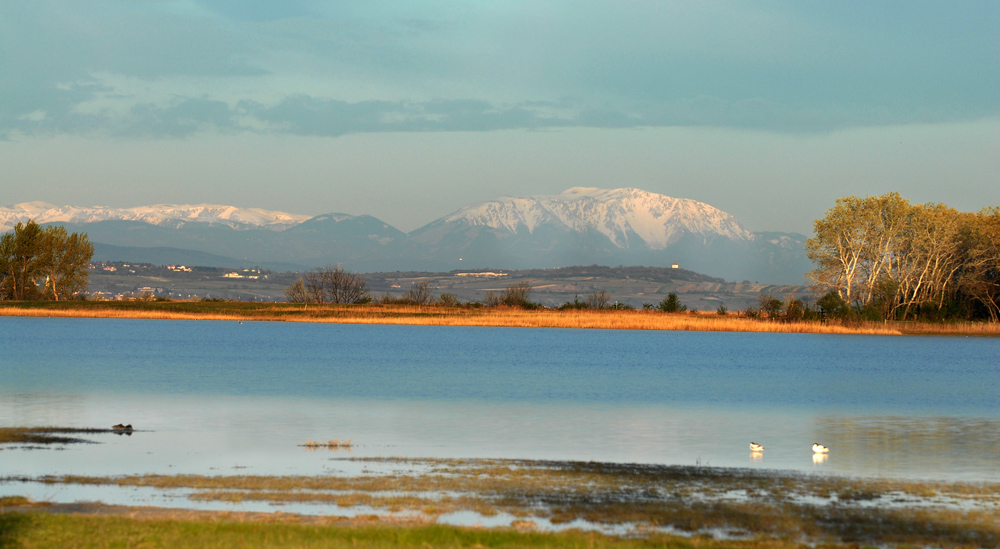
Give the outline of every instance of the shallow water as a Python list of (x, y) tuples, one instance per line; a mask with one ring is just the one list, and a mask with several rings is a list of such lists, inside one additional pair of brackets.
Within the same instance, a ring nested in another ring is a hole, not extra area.
[[(184, 473), (213, 474), (358, 474), (364, 465), (336, 459), (345, 456), (482, 457), (588, 460), (762, 468), (854, 475), (973, 481), (1000, 479), (1000, 340), (983, 338), (902, 337), (350, 325), (247, 322), (0, 318), (0, 425), (48, 425), (103, 428), (123, 421), (139, 429), (130, 436), (101, 434), (86, 437), (101, 444), (72, 445), (59, 449), (0, 449), (1, 475)], [(300, 446), (305, 440), (353, 439), (352, 450), (308, 450)], [(832, 448), (826, 460), (815, 460), (809, 446), (816, 440)], [(766, 446), (763, 455), (753, 457), (747, 448), (751, 439)]]

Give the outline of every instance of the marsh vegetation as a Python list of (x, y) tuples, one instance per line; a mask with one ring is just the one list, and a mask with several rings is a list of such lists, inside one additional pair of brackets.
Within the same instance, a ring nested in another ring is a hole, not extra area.
[(31, 445), (46, 445), (80, 443), (88, 443), (93, 441), (75, 436), (66, 436), (112, 432), (108, 429), (49, 427), (0, 427), (0, 445), (18, 444)]
[(399, 459), (341, 458), (365, 464), (368, 473), (361, 476), (251, 476), (149, 475), (114, 477), (41, 477), (36, 482), (146, 487), (163, 490), (188, 489), (191, 500), (228, 502), (265, 501), (277, 505), (302, 502), (345, 509), (361, 506), (384, 518), (422, 516), (429, 522), (459, 511), (472, 511), (483, 517), (508, 516), (506, 523), (548, 530), (559, 529), (561, 524), (587, 525), (600, 531), (654, 537), (664, 533), (691, 535), (704, 534), (741, 539), (794, 540), (801, 543), (844, 543), (998, 547), (1000, 543), (1000, 484), (915, 482), (821, 476), (694, 466), (668, 466), (583, 462), (482, 459)]
[(601, 309), (589, 308), (563, 310), (555, 309), (526, 309), (515, 307), (385, 305), (381, 304), (354, 305), (235, 302), (231, 301), (63, 302), (0, 302), (0, 316), (213, 320), (250, 321), (325, 322), (339, 323), (460, 326), (529, 327), (600, 329), (711, 331), (785, 333), (975, 335), (1000, 336), (1000, 323), (954, 322), (935, 323), (900, 321), (869, 321), (850, 319), (768, 321), (752, 315), (712, 311), (665, 313), (655, 310)]

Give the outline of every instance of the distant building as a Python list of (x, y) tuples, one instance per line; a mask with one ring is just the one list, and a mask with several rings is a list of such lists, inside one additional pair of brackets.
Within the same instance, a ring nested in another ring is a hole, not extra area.
[(678, 269), (679, 267), (678, 263), (673, 263), (672, 266), (673, 269)]
[(507, 273), (483, 272), (474, 272), (470, 273), (456, 273), (455, 276), (468, 277), (476, 277), (491, 278), (504, 277), (508, 276)]

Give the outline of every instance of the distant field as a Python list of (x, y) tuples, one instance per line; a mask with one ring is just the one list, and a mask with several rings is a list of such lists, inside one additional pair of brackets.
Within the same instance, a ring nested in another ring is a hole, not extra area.
[(0, 316), (33, 316), (155, 319), (189, 319), (251, 321), (271, 321), (462, 326), (529, 327), (600, 329), (755, 332), (911, 335), (1000, 335), (1000, 325), (985, 323), (961, 323), (859, 322), (843, 324), (834, 322), (787, 322), (755, 320), (730, 314), (724, 316), (706, 312), (663, 313), (658, 311), (574, 310), (561, 311), (552, 309), (527, 310), (503, 307), (462, 307), (387, 305), (353, 305), (266, 303), (220, 301), (96, 301), (47, 302), (0, 302)]
[[(734, 311), (757, 303), (757, 297), (762, 291), (783, 299), (792, 292), (800, 299), (808, 300), (813, 297), (807, 288), (799, 286), (771, 285), (748, 281), (740, 283), (728, 282), (682, 269), (642, 267), (590, 267), (502, 271), (503, 276), (494, 278), (463, 276), (457, 272), (443, 273), (415, 272), (363, 273), (374, 296), (403, 294), (415, 283), (428, 283), (435, 297), (448, 292), (463, 302), (482, 301), (486, 292), (499, 290), (511, 284), (526, 281), (532, 285), (531, 300), (550, 306), (557, 306), (600, 290), (606, 291), (612, 301), (640, 308), (643, 303), (656, 304), (673, 291), (679, 295), (682, 303), (693, 309), (713, 311), (721, 304)], [(228, 278), (223, 275), (235, 270), (196, 267), (190, 272), (178, 272), (159, 266), (116, 263), (116, 272), (97, 270), (90, 273), (90, 290), (113, 294), (140, 293), (139, 288), (158, 289), (174, 298), (189, 299), (206, 297), (246, 301), (285, 301), (284, 291), (301, 274), (266, 272), (267, 277), (249, 278)]]

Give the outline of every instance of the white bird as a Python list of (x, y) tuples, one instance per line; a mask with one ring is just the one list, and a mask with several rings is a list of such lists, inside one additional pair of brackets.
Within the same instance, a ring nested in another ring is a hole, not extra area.
[(812, 447), (813, 452), (816, 453), (827, 453), (829, 450), (829, 448), (823, 445), (818, 443), (814, 443)]
[(764, 446), (761, 445), (751, 441), (749, 447), (752, 452), (760, 452), (764, 451)]

